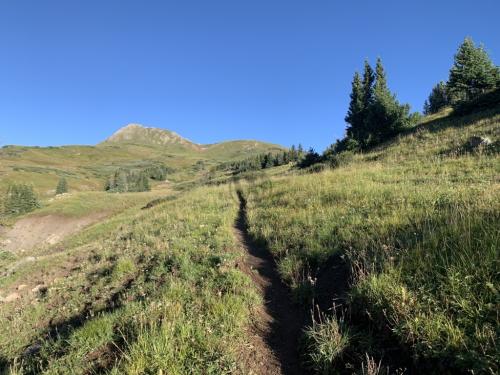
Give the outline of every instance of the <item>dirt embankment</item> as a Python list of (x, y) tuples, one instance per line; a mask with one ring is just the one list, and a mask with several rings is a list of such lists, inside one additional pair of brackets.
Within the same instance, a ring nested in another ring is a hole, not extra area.
[(38, 247), (48, 246), (53, 245), (70, 235), (76, 233), (86, 227), (97, 222), (106, 216), (104, 212), (81, 217), (66, 217), (57, 215), (31, 216), (23, 218), (16, 222), (12, 228), (3, 228), (0, 234), (0, 247), (4, 250), (16, 253), (24, 251), (28, 251)]

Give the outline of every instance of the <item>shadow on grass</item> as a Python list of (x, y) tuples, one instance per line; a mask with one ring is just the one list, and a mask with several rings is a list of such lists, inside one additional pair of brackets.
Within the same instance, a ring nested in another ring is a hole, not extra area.
[[(109, 297), (104, 307), (99, 309), (94, 309), (92, 302), (87, 302), (85, 306), (79, 313), (59, 322), (51, 322), (48, 328), (39, 335), (39, 340), (25, 349), (22, 356), (23, 374), (37, 374), (44, 371), (50, 363), (52, 361), (62, 357), (67, 354), (69, 349), (67, 343), (74, 331), (80, 328), (95, 317), (99, 317), (102, 314), (111, 313), (124, 306), (121, 296), (131, 288), (135, 280), (130, 278), (122, 286)], [(118, 348), (123, 342), (123, 338), (117, 337), (113, 346), (113, 351), (106, 350), (106, 354), (110, 359), (106, 361), (110, 367), (120, 358), (121, 352)], [(109, 370), (97, 357), (95, 360), (88, 359), (91, 364), (92, 373), (98, 368), (100, 371)], [(42, 344), (50, 345), (50, 353), (46, 353)]]

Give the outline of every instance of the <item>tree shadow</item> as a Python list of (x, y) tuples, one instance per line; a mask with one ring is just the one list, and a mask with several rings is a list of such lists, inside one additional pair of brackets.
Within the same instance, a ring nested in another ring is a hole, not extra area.
[[(131, 288), (134, 282), (134, 278), (131, 278), (108, 298), (105, 306), (96, 310), (91, 302), (87, 302), (82, 310), (78, 313), (62, 321), (56, 322), (50, 322), (48, 327), (39, 335), (39, 339), (24, 349), (21, 359), (23, 366), (23, 374), (36, 374), (44, 371), (49, 364), (49, 362), (62, 357), (68, 353), (68, 347), (67, 342), (75, 331), (83, 326), (94, 318), (104, 314), (111, 313), (123, 306), (123, 301), (121, 297)], [(117, 349), (107, 355), (113, 356), (113, 360), (107, 361), (111, 364), (115, 363), (121, 354), (116, 345), (119, 345), (122, 338), (117, 338), (117, 343), (112, 347)], [(45, 345), (51, 346), (50, 356), (47, 356), (43, 349)], [(96, 357), (96, 362), (99, 368), (104, 370)], [(0, 370), (2, 364), (0, 357)], [(91, 368), (95, 368), (92, 364)]]

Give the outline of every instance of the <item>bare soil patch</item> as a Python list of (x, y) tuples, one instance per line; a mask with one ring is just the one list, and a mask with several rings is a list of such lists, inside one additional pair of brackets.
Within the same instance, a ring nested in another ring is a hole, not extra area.
[(17, 221), (11, 229), (3, 229), (2, 237), (0, 240), (0, 245), (5, 250), (16, 253), (24, 251), (28, 251), (38, 247), (48, 246), (53, 245), (70, 235), (76, 233), (86, 227), (97, 222), (106, 216), (106, 213), (102, 212), (82, 217), (68, 217), (56, 215), (34, 216), (25, 217)]

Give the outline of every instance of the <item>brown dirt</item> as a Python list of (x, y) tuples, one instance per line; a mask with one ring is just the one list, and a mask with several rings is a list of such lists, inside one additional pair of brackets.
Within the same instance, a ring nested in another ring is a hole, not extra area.
[(17, 221), (12, 228), (3, 231), (0, 243), (4, 250), (16, 253), (31, 250), (37, 247), (41, 247), (56, 244), (66, 237), (79, 231), (85, 227), (94, 223), (105, 217), (106, 213), (101, 212), (83, 217), (75, 218), (61, 216), (57, 215), (33, 216), (23, 218)]
[(249, 361), (249, 366), (250, 373), (266, 375), (293, 375), (305, 373), (301, 370), (298, 346), (298, 341), (302, 331), (302, 327), (305, 320), (303, 310), (293, 304), (290, 298), (289, 290), (282, 282), (277, 272), (274, 260), (268, 250), (257, 245), (250, 237), (247, 231), (246, 214), (246, 202), (243, 196), (239, 193), (240, 203), (240, 211), (235, 227), (235, 236), (246, 253), (244, 263), (239, 267), (251, 277), (256, 286), (260, 289), (264, 299), (264, 306), (254, 313), (254, 325), (250, 327), (249, 337), (251, 345), (251, 357)]

